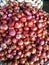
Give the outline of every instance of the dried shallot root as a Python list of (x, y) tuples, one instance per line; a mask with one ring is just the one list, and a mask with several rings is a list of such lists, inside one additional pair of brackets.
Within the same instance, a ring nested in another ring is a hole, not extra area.
[(49, 29), (47, 29), (47, 25), (49, 21), (49, 18), (46, 13), (41, 10), (36, 8), (37, 7), (32, 7), (31, 3), (20, 3), (12, 2), (6, 7), (4, 7), (0, 9), (0, 61), (2, 62), (7, 61), (9, 62), (8, 65), (45, 65), (43, 64), (49, 60), (49, 37), (48, 33)]

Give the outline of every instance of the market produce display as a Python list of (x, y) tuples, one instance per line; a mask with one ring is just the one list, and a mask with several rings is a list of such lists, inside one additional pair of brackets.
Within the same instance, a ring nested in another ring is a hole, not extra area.
[(45, 11), (39, 9), (35, 7), (34, 6), (33, 8), (31, 3), (24, 3), (10, 2), (9, 5), (2, 8), (0, 8), (0, 61), (3, 62), (8, 61), (8, 65), (44, 65), (44, 63), (46, 63), (49, 59), (49, 16), (47, 16), (46, 12), (43, 12)]

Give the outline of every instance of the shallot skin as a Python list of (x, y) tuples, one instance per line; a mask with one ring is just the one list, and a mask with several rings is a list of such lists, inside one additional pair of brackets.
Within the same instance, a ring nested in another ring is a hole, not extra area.
[(3, 62), (8, 62), (8, 65), (45, 65), (43, 64), (49, 60), (49, 27), (48, 29), (49, 25), (49, 18), (46, 13), (42, 10), (39, 9), (35, 7), (32, 7), (31, 3), (22, 3), (10, 2), (9, 5), (4, 7), (0, 9), (0, 61)]

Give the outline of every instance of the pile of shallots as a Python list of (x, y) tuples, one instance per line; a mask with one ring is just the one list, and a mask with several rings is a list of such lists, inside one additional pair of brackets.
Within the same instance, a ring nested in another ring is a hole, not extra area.
[(49, 27), (48, 29), (49, 25), (49, 18), (46, 13), (41, 10), (36, 8), (37, 7), (32, 7), (31, 3), (20, 3), (12, 2), (6, 7), (0, 8), (0, 60), (1, 62), (8, 61), (8, 65), (45, 65), (43, 64), (49, 60)]

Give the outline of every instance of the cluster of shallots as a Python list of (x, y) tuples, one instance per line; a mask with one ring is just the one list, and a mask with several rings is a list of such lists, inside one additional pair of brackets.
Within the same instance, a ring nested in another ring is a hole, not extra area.
[(47, 25), (49, 21), (49, 18), (46, 13), (41, 10), (36, 8), (37, 7), (32, 7), (31, 3), (20, 3), (12, 2), (6, 7), (4, 7), (0, 9), (0, 61), (7, 61), (9, 62), (8, 65), (45, 65), (43, 64), (49, 60), (49, 38), (47, 30), (48, 31), (49, 31)]

